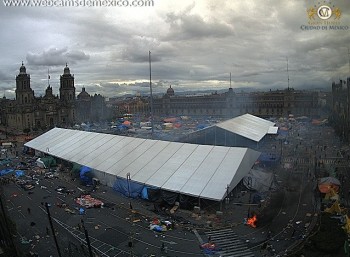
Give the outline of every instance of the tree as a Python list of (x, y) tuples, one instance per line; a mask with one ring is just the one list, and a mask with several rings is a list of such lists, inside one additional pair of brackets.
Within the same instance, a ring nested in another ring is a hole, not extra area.
[(30, 128), (25, 128), (24, 130), (23, 128), (23, 133), (25, 133), (28, 137), (29, 131), (30, 133)]

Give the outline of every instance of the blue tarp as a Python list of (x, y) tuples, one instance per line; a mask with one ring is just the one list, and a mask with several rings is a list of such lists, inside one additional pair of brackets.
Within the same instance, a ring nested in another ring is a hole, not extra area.
[(207, 125), (203, 124), (198, 124), (196, 127), (197, 130), (203, 129), (207, 127)]
[(151, 186), (144, 186), (141, 193), (141, 198), (146, 200), (153, 201), (157, 201), (160, 197), (160, 188), (155, 187)]
[(91, 168), (86, 166), (82, 166), (80, 169), (80, 178), (83, 184), (86, 185), (91, 185), (93, 184), (92, 179), (91, 175), (90, 177), (89, 175), (90, 175), (92, 170)]
[(0, 176), (1, 176), (5, 175), (14, 171), (13, 169), (5, 169), (0, 171)]
[(127, 126), (122, 124), (117, 126), (118, 130), (123, 131), (123, 130), (127, 130), (130, 128)]
[(139, 198), (144, 187), (144, 185), (133, 181), (122, 178), (117, 178), (117, 179), (114, 184), (113, 187), (114, 190), (122, 194), (128, 198), (130, 193), (130, 197), (135, 198)]
[(16, 178), (17, 178), (21, 176), (24, 176), (24, 171), (20, 170), (17, 170), (15, 171), (16, 175), (15, 174)]
[(261, 163), (267, 165), (273, 165), (280, 161), (280, 156), (275, 154), (271, 154), (263, 153), (259, 156), (258, 161)]

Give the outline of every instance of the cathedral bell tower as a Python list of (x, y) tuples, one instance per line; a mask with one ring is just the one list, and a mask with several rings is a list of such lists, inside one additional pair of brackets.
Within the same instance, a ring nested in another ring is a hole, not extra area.
[(31, 89), (30, 84), (30, 75), (26, 73), (26, 69), (22, 61), (22, 65), (21, 65), (19, 74), (16, 77), (16, 91), (15, 89), (16, 96), (16, 100), (19, 104), (23, 105), (28, 104), (32, 104), (34, 99), (34, 91)]
[(74, 76), (70, 74), (70, 70), (66, 63), (66, 65), (63, 75), (60, 76), (60, 86), (59, 90), (60, 94), (60, 100), (65, 102), (68, 103), (73, 103), (75, 100), (75, 91), (74, 80)]

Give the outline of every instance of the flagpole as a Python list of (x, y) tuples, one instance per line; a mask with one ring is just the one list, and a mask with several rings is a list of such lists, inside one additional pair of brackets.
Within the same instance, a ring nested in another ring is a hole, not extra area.
[(153, 140), (154, 131), (154, 127), (153, 110), (153, 97), (152, 90), (151, 73), (151, 51), (149, 51), (149, 76), (150, 80), (149, 78), (150, 88), (150, 95), (151, 111), (151, 129), (152, 127), (151, 134), (152, 132), (151, 136)]

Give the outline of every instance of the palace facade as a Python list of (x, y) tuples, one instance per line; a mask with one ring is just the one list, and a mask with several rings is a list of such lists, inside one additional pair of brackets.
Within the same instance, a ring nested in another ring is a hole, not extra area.
[[(227, 92), (196, 95), (176, 95), (174, 89), (170, 86), (165, 94), (161, 97), (153, 98), (153, 111), (154, 115), (165, 116), (177, 116), (181, 115), (196, 116), (208, 116), (222, 118), (232, 118), (247, 113), (264, 118), (273, 117), (286, 117), (291, 114), (298, 116), (317, 117), (319, 113), (320, 102), (319, 93), (314, 91), (296, 90), (289, 88), (283, 90), (279, 90), (264, 92), (241, 92), (237, 93), (230, 87)], [(124, 112), (135, 113), (150, 113), (150, 107), (149, 98), (144, 98), (136, 97), (125, 102), (120, 105)]]

